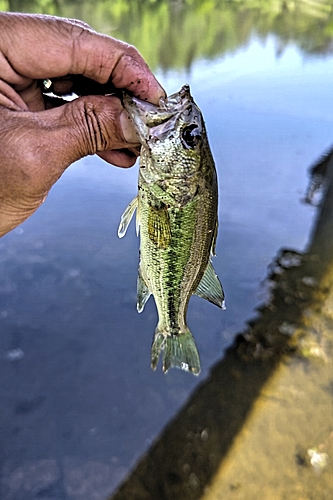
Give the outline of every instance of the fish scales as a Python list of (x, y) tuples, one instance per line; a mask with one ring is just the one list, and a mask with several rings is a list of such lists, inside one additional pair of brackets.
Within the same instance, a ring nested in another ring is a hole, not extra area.
[(140, 229), (140, 261), (138, 281), (138, 312), (142, 311), (151, 293), (154, 297), (159, 318), (152, 347), (151, 362), (155, 370), (161, 352), (163, 352), (163, 368), (165, 372), (173, 366), (198, 374), (200, 370), (199, 356), (194, 340), (186, 322), (186, 314), (190, 297), (195, 293), (221, 307), (224, 303), (223, 289), (211, 265), (210, 256), (214, 251), (217, 232), (217, 208), (218, 204), (217, 179), (214, 163), (209, 147), (204, 124), (201, 113), (193, 101), (188, 86), (184, 86), (179, 93), (171, 96), (158, 107), (125, 94), (124, 104), (136, 128), (142, 145), (139, 174), (139, 190), (137, 198), (133, 200), (122, 216), (118, 234), (124, 235), (134, 212), (137, 207), (137, 225)]

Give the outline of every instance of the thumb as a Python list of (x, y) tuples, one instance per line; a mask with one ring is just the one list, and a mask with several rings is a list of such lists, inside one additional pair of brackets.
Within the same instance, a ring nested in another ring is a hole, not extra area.
[(0, 165), (0, 236), (4, 234), (25, 220), (42, 204), (51, 188), (70, 164), (86, 155), (98, 153), (106, 159), (124, 167), (133, 165), (135, 161), (135, 153), (138, 141), (128, 116), (118, 98), (102, 96), (87, 96), (55, 108), (37, 112), (7, 110), (0, 106), (0, 142), (1, 146)]
[(85, 156), (97, 153), (107, 161), (121, 167), (132, 166), (135, 162), (138, 152), (139, 140), (128, 114), (124, 109), (119, 99), (115, 97), (97, 96), (85, 96), (72, 101), (62, 106), (39, 113), (43, 115), (43, 121), (47, 120), (48, 126), (53, 132), (52, 144), (46, 144), (48, 152), (53, 151), (59, 163), (59, 168), (65, 168), (75, 161)]

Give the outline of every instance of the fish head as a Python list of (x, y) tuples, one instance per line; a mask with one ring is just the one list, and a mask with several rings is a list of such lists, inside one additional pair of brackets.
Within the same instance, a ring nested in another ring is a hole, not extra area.
[(179, 92), (171, 95), (165, 99), (161, 98), (158, 106), (141, 100), (125, 93), (123, 97), (123, 103), (130, 116), (138, 134), (142, 146), (141, 155), (144, 160), (145, 167), (158, 174), (174, 177), (192, 174), (199, 170), (202, 147), (207, 144), (207, 140), (204, 122), (201, 112), (191, 96), (189, 85), (184, 85)]

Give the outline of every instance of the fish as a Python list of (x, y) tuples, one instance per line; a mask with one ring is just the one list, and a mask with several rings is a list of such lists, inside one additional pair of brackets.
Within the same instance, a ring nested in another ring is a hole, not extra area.
[(180, 91), (160, 100), (157, 106), (123, 92), (123, 104), (135, 128), (141, 144), (138, 187), (138, 194), (130, 203), (121, 217), (118, 232), (120, 238), (124, 236), (136, 209), (136, 232), (140, 235), (139, 266), (137, 282), (137, 311), (142, 312), (149, 297), (153, 294), (158, 314), (158, 321), (151, 349), (151, 367), (155, 370), (162, 352), (162, 369), (166, 373), (171, 366), (199, 375), (201, 368), (198, 350), (186, 320), (187, 309), (191, 296), (195, 294), (224, 309), (225, 299), (221, 283), (213, 267), (211, 257), (215, 255), (218, 226), (218, 189), (216, 168), (209, 145), (203, 115), (191, 96), (189, 85), (184, 85)]

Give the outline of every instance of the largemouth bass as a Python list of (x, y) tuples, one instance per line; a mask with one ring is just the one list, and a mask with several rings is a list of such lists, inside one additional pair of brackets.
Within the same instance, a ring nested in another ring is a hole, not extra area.
[(197, 375), (200, 371), (200, 359), (193, 337), (186, 323), (186, 314), (190, 297), (194, 293), (224, 309), (224, 292), (212, 265), (210, 256), (215, 253), (218, 223), (217, 218), (218, 198), (216, 170), (208, 142), (203, 118), (186, 85), (179, 92), (161, 100), (159, 107), (124, 94), (123, 103), (131, 118), (141, 142), (138, 194), (123, 213), (118, 230), (119, 238), (124, 236), (135, 210), (137, 209), (137, 233), (140, 232), (140, 260), (137, 284), (137, 310), (141, 313), (150, 295), (154, 296), (159, 318), (151, 350), (151, 365), (154, 370), (163, 351), (163, 371), (167, 372), (170, 367), (177, 367)]

